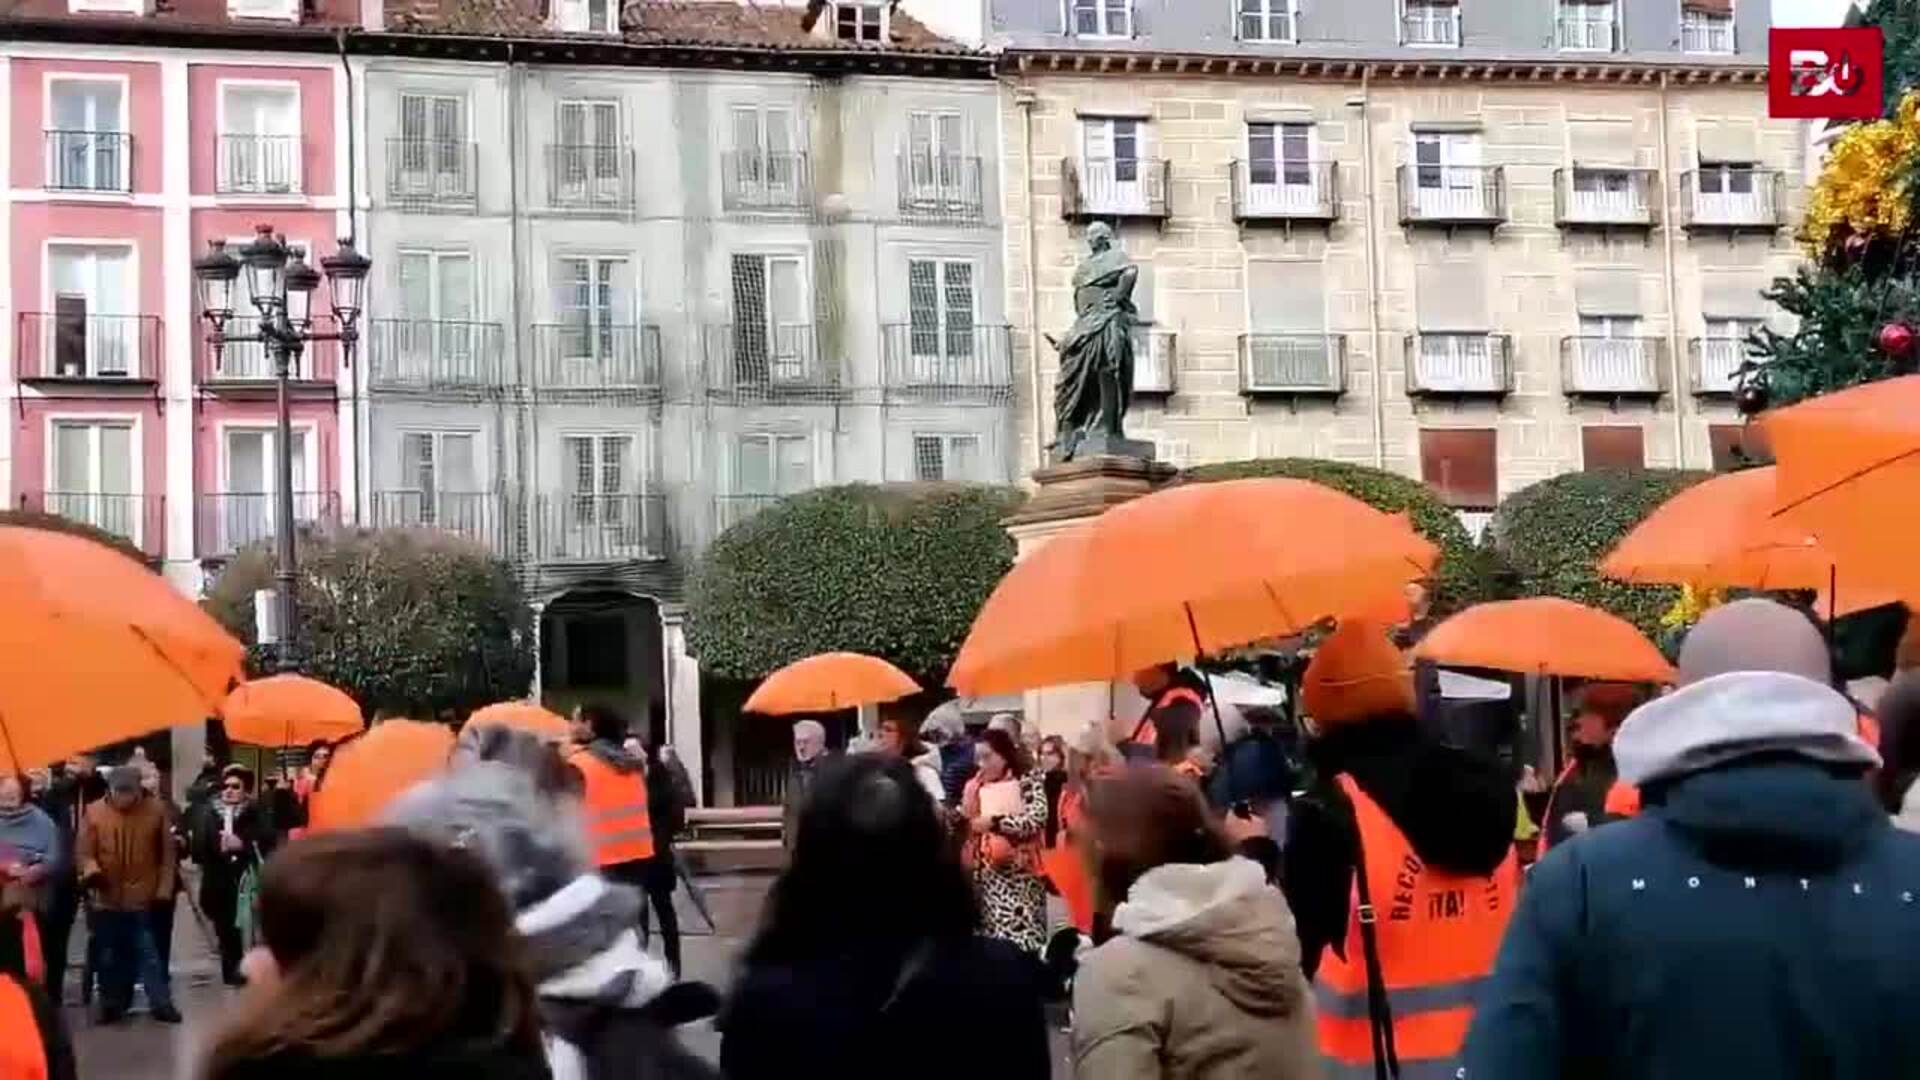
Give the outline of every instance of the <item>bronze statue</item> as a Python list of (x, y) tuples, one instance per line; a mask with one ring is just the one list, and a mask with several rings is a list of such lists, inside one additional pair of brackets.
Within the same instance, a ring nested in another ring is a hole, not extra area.
[(1112, 227), (1096, 221), (1085, 232), (1091, 254), (1078, 266), (1073, 281), (1076, 320), (1063, 341), (1052, 341), (1060, 357), (1055, 386), (1055, 441), (1049, 446), (1057, 463), (1070, 461), (1083, 452), (1152, 458), (1152, 444), (1127, 440), (1122, 425), (1130, 406), (1134, 372), (1133, 332), (1138, 318), (1132, 296), (1139, 270), (1116, 245)]

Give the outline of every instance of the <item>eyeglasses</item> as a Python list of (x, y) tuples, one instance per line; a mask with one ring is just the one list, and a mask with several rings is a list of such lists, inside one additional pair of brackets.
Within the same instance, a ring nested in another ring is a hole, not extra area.
[(222, 785), (223, 790), (244, 790), (244, 784), (237, 782), (227, 782)]

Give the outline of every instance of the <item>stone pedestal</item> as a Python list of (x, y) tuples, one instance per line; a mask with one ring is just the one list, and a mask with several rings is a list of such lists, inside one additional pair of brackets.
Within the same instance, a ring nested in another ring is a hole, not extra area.
[[(1039, 489), (1018, 512), (1003, 523), (1017, 545), (1016, 562), (1058, 536), (1082, 526), (1108, 509), (1157, 490), (1175, 478), (1176, 468), (1144, 456), (1093, 455), (1038, 470), (1032, 475)], [(1139, 715), (1140, 701), (1131, 684), (1098, 682), (1044, 688), (1025, 693), (1026, 720), (1046, 735), (1070, 736), (1091, 721), (1112, 721), (1115, 716)]]

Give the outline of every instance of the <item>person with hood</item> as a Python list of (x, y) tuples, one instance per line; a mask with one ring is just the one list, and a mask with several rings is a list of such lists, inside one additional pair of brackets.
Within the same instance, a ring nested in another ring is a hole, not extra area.
[(1467, 1074), (1479, 1080), (1544, 1077), (1894, 1078), (1920, 1076), (1920, 867), (1920, 838), (1893, 828), (1862, 777), (1880, 758), (1859, 736), (1854, 706), (1832, 686), (1827, 644), (1804, 615), (1771, 601), (1747, 598), (1708, 612), (1687, 637), (1678, 659), (1678, 690), (1635, 710), (1613, 743), (1622, 779), (1642, 790), (1643, 813), (1552, 850), (1534, 869), (1479, 1007), (1467, 1049)]
[(0, 968), (42, 974), (45, 962), (38, 924), (46, 911), (46, 889), (63, 858), (57, 826), (47, 814), (26, 800), (26, 780), (17, 774), (0, 773)]
[(531, 774), (497, 760), (468, 763), (404, 795), (386, 810), (385, 821), (477, 855), (489, 868), (512, 909), (538, 991), (548, 1062), (555, 1080), (707, 1080), (715, 1073), (680, 1046), (669, 1026), (686, 1018), (674, 1012), (676, 999), (703, 995), (711, 1013), (719, 998), (697, 983), (670, 989), (673, 979), (663, 963), (648, 955), (635, 929), (641, 896), (631, 888), (610, 883), (595, 872), (575, 805), (557, 792), (542, 792)]
[[(575, 749), (565, 759), (579, 771), (583, 781), (583, 807), (587, 834), (594, 847), (594, 862), (606, 879), (641, 890), (655, 909), (671, 909), (673, 878), (670, 868), (664, 876), (656, 871), (655, 859), (661, 852), (654, 835), (645, 759), (629, 753), (623, 746), (628, 734), (625, 720), (611, 708), (597, 705), (578, 706), (571, 717)], [(679, 944), (677, 919), (662, 917), (663, 946), (677, 967)], [(641, 912), (636, 912), (635, 929), (645, 934)]]
[(1309, 791), (1290, 808), (1283, 880), (1298, 926), (1304, 967), (1316, 981), (1320, 1049), (1335, 1066), (1361, 1076), (1397, 1060), (1403, 1074), (1452, 1076), (1473, 1008), (1473, 988), (1489, 971), (1518, 886), (1513, 844), (1518, 799), (1513, 776), (1492, 759), (1431, 740), (1415, 721), (1411, 673), (1382, 625), (1366, 620), (1345, 620), (1321, 643), (1303, 675), (1300, 697), (1314, 734), (1306, 752), (1315, 776)]
[(1286, 901), (1257, 864), (1235, 855), (1192, 781), (1165, 767), (1143, 765), (1095, 782), (1087, 810), (1094, 836), (1089, 861), (1104, 903), (1111, 905), (1114, 936), (1083, 956), (1074, 980), (1072, 1042), (1075, 1076), (1088, 1080), (1209, 1080), (1226, 1077), (1290, 1080), (1321, 1075), (1314, 1040), (1314, 1005), (1300, 964), (1299, 947)]
[(886, 717), (880, 720), (878, 746), (881, 753), (902, 759), (910, 765), (923, 788), (937, 807), (945, 807), (945, 790), (940, 773), (940, 757), (938, 751), (921, 742), (916, 732), (896, 717)]
[[(1008, 943), (982, 936), (970, 885), (946, 837), (939, 810), (903, 759), (864, 753), (837, 759), (823, 768), (802, 813), (791, 862), (774, 885), (722, 1016), (720, 1066), (729, 1080), (790, 1080), (795, 1077), (938, 1080), (1049, 1080), (1049, 1048), (1039, 985), (1030, 960)], [(972, 1033), (974, 1041), (957, 1047), (956, 1032)]]
[(75, 851), (81, 885), (91, 891), (92, 907), (89, 929), (97, 943), (102, 1023), (117, 1023), (129, 1011), (136, 974), (144, 987), (153, 1020), (179, 1024), (181, 1016), (174, 1006), (167, 970), (161, 967), (152, 934), (150, 909), (157, 897), (172, 894), (177, 871), (174, 842), (164, 810), (142, 790), (139, 768), (124, 764), (109, 773), (107, 798), (88, 806)]
[(1567, 727), (1569, 761), (1550, 788), (1542, 818), (1545, 833), (1542, 852), (1583, 832), (1615, 818), (1607, 810), (1608, 799), (1619, 779), (1612, 749), (1615, 732), (1641, 700), (1634, 686), (1616, 683), (1592, 683), (1579, 689), (1575, 715)]

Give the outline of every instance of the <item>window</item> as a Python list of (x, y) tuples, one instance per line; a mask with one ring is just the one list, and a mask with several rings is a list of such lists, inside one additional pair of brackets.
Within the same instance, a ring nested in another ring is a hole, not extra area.
[(1583, 315), (1579, 316), (1581, 337), (1603, 339), (1637, 339), (1640, 335), (1640, 320), (1638, 316), (1600, 315)]
[(1759, 169), (1751, 162), (1702, 163), (1697, 174), (1693, 211), (1695, 221), (1710, 223), (1756, 223), (1771, 220), (1774, 211), (1771, 187)]
[(1725, 163), (1709, 164), (1703, 162), (1698, 174), (1699, 193), (1703, 195), (1750, 195), (1756, 190), (1756, 166), (1751, 163)]
[(1451, 0), (1405, 0), (1402, 18), (1402, 43), (1407, 45), (1458, 46), (1460, 37), (1459, 6)]
[(131, 248), (121, 246), (53, 245), (48, 248), (48, 317), (41, 320), (47, 340), (42, 343), (42, 354), (52, 365), (47, 375), (64, 378), (126, 378), (140, 374), (141, 320), (136, 311)]
[(134, 425), (128, 421), (55, 420), (51, 428), (49, 475), (49, 489), (45, 494), (46, 511), (89, 524), (113, 534), (136, 539), (142, 525), (135, 458)]
[(978, 481), (985, 479), (979, 475), (980, 453), (979, 436), (969, 434), (914, 434), (913, 439), (913, 455), (914, 479), (923, 482), (948, 481)]
[(1739, 424), (1712, 424), (1708, 431), (1712, 465), (1715, 471), (1724, 472), (1772, 462), (1774, 457), (1765, 439), (1765, 429), (1757, 425)]
[(1496, 433), (1493, 429), (1425, 429), (1420, 432), (1422, 478), (1450, 506), (1460, 509), (1486, 510), (1494, 507), (1498, 500)]
[(911, 353), (918, 369), (926, 360), (966, 361), (973, 355), (976, 306), (974, 266), (963, 260), (913, 259), (908, 261), (908, 283)]
[(1681, 0), (1681, 48), (1686, 53), (1725, 54), (1735, 52), (1735, 42), (1732, 0)]
[(220, 123), (217, 192), (229, 194), (298, 195), (301, 191), (301, 148), (298, 87), (290, 84), (223, 82), (220, 87)]
[(1242, 40), (1255, 42), (1290, 43), (1295, 40), (1295, 21), (1294, 0), (1238, 0), (1240, 35)]
[[(220, 485), (215, 518), (220, 551), (230, 552), (274, 537), (275, 493), (278, 488), (277, 440), (273, 428), (228, 428), (223, 432)], [(317, 464), (315, 456), (309, 453), (309, 431), (295, 428), (290, 445), (296, 520), (310, 521), (319, 517), (321, 499), (313, 472)]]
[(129, 190), (129, 139), (126, 131), (125, 84), (117, 79), (59, 78), (48, 80), (47, 189), (95, 192), (124, 192)]
[(1615, 9), (1613, 0), (1558, 0), (1557, 41), (1559, 49), (1582, 51), (1612, 51), (1615, 47)]
[(612, 361), (620, 356), (620, 345), (630, 352), (632, 335), (621, 331), (633, 323), (633, 294), (631, 264), (626, 258), (598, 256), (569, 256), (557, 260), (555, 277), (558, 309), (561, 325), (561, 354), (563, 361)]
[(1149, 196), (1142, 153), (1146, 123), (1135, 118), (1088, 118), (1083, 121), (1083, 157), (1082, 196), (1089, 210), (1113, 212), (1145, 209)]
[(427, 381), (466, 374), (476, 374), (475, 274), (472, 256), (465, 252), (403, 249), (398, 252), (400, 376), (405, 381)]
[(1648, 213), (1645, 185), (1636, 182), (1636, 175), (1632, 170), (1584, 167), (1576, 166), (1571, 171), (1572, 190), (1571, 218), (1581, 221), (1630, 221), (1644, 219)]
[(620, 0), (557, 0), (554, 6), (554, 16), (556, 28), (564, 32), (610, 34), (619, 33)]
[(622, 143), (619, 108), (616, 101), (576, 100), (560, 102), (557, 123), (558, 138), (556, 170), (557, 196), (566, 201), (594, 198), (608, 192), (619, 192), (622, 181)]
[(735, 454), (734, 493), (741, 495), (773, 497), (798, 493), (813, 488), (814, 482), (811, 441), (806, 435), (779, 433), (752, 433), (739, 436)]
[(1311, 157), (1312, 125), (1305, 123), (1269, 123), (1255, 122), (1248, 125), (1249, 179), (1254, 186), (1310, 186), (1312, 182)]
[(401, 488), (418, 501), (407, 508), (406, 523), (411, 524), (457, 528), (472, 525), (473, 495), (480, 491), (475, 452), (476, 436), (470, 432), (409, 432), (401, 434)]
[(964, 118), (957, 112), (923, 112), (911, 112), (909, 119), (909, 175), (912, 188), (911, 197), (920, 200), (947, 200), (961, 193), (961, 173), (964, 153)]
[(1747, 360), (1746, 340), (1749, 335), (1757, 333), (1764, 322), (1758, 318), (1709, 316), (1705, 318), (1705, 335), (1698, 344), (1696, 387), (1702, 393), (1731, 394), (1736, 388), (1741, 367)]
[(764, 202), (784, 202), (797, 200), (800, 191), (801, 165), (797, 127), (794, 111), (785, 107), (736, 106), (733, 110), (733, 158), (730, 177), (740, 189)]
[(1132, 37), (1132, 0), (1068, 0), (1071, 6), (1072, 32), (1080, 37)]
[(1636, 316), (1582, 314), (1579, 318), (1579, 334), (1576, 340), (1570, 389), (1580, 392), (1639, 392), (1658, 387), (1658, 373), (1653, 370), (1653, 355), (1642, 335), (1641, 320)]
[(1482, 217), (1492, 212), (1492, 201), (1482, 161), (1480, 134), (1470, 132), (1416, 132), (1415, 137), (1415, 209), (1423, 217)]
[(887, 5), (875, 3), (837, 3), (835, 7), (835, 37), (844, 41), (880, 43), (886, 40)]
[(1582, 468), (1586, 470), (1607, 469), (1642, 469), (1645, 463), (1644, 444), (1644, 430), (1641, 426), (1603, 425), (1588, 425), (1581, 429), (1582, 455)]
[(734, 343), (738, 378), (746, 382), (803, 381), (811, 375), (813, 365), (812, 332), (802, 256), (795, 254), (738, 254), (733, 257)]
[(470, 190), (466, 100), (460, 97), (436, 95), (402, 94), (400, 100), (400, 167), (407, 191), (441, 195), (461, 194)]

